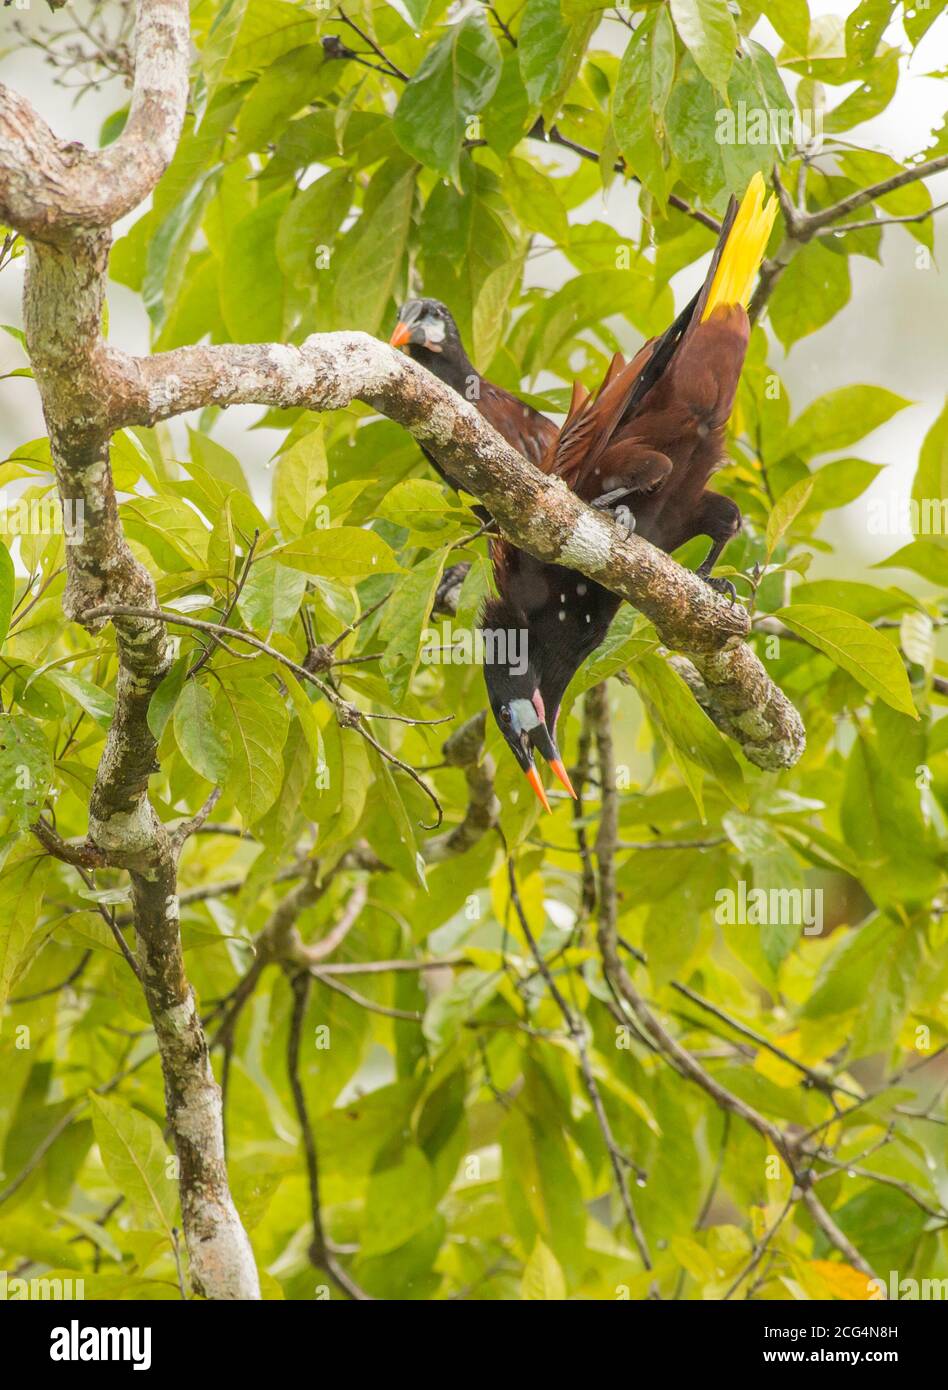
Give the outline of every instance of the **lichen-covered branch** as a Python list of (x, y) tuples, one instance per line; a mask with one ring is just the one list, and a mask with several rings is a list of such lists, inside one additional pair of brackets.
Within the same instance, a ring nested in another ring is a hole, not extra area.
[(128, 119), (120, 137), (102, 151), (89, 151), (80, 144), (59, 139), (25, 99), (0, 84), (0, 220), (31, 238), (64, 242), (75, 229), (108, 228), (147, 198), (174, 155), (185, 113), (188, 91), (189, 53), (189, 0), (139, 0), (136, 19), (134, 86)]
[(328, 410), (344, 408), (357, 398), (406, 427), (465, 489), (485, 503), (507, 537), (537, 557), (573, 567), (629, 601), (654, 622), (664, 645), (688, 654), (706, 680), (708, 712), (751, 760), (767, 768), (793, 765), (803, 751), (804, 731), (798, 715), (742, 640), (750, 628), (746, 611), (723, 600), (701, 580), (638, 536), (624, 537), (611, 521), (582, 502), (559, 480), (542, 474), (505, 443), (467, 402), (410, 359), (363, 333), (336, 332), (311, 336), (299, 349), (280, 345), (228, 345), (185, 348), (147, 358), (125, 357), (115, 363), (125, 376), (116, 400), (116, 425), (150, 424), (202, 406), (246, 403)]

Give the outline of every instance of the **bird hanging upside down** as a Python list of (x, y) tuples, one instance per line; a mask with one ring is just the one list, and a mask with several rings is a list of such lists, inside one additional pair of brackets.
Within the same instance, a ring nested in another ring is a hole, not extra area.
[[(712, 546), (697, 572), (712, 586), (734, 595), (730, 582), (710, 577), (715, 562), (742, 522), (734, 501), (705, 487), (711, 475), (724, 461), (724, 440), (751, 331), (746, 309), (777, 211), (774, 197), (764, 206), (764, 183), (757, 173), (739, 206), (731, 199), (704, 286), (660, 338), (648, 341), (628, 364), (618, 353), (594, 397), (577, 384), (568, 417), (561, 431), (512, 396), (478, 377), (466, 356), (449, 312), (434, 301), (409, 301), (391, 342), (410, 344), (409, 351), (462, 395), (473, 377), (480, 385), (472, 400), (498, 432), (546, 472), (561, 477), (582, 500), (613, 513), (621, 524), (669, 553), (697, 535), (708, 535)], [(561, 699), (573, 675), (605, 638), (621, 599), (575, 571), (538, 560), (502, 538), (490, 550), (498, 595), (485, 604), (481, 625), (493, 633), (492, 653), (512, 652), (515, 658), (484, 664), (491, 709), (505, 739), (545, 809), (551, 809), (533, 758), (538, 750), (562, 784), (575, 796), (554, 738)]]
[[(725, 428), (731, 413), (750, 333), (746, 307), (777, 211), (774, 198), (765, 206), (763, 180), (756, 175), (739, 208), (732, 199), (704, 286), (662, 337), (646, 344), (629, 364), (616, 357), (594, 399), (575, 389), (570, 416), (539, 466), (563, 479), (584, 501), (612, 510), (625, 507), (625, 525), (669, 553), (696, 535), (709, 535), (712, 547), (697, 573), (718, 588), (731, 587), (710, 578), (713, 565), (742, 523), (739, 510), (732, 500), (705, 488), (711, 474), (724, 460)], [(526, 635), (526, 666), (498, 663), (484, 667), (491, 708), (506, 741), (546, 810), (550, 808), (533, 758), (538, 751), (567, 790), (574, 795), (554, 738), (560, 703), (572, 676), (604, 639), (621, 599), (573, 570), (540, 561), (502, 539), (491, 548), (498, 595), (485, 605), (483, 627)]]

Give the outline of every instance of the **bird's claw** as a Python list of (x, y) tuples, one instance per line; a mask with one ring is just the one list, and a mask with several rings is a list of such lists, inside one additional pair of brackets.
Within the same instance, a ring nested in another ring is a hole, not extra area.
[(630, 489), (624, 487), (620, 487), (604, 493), (593, 500), (590, 504), (594, 509), (601, 510), (611, 510), (620, 499), (630, 494)]
[(620, 505), (615, 508), (613, 515), (617, 528), (622, 532), (625, 539), (629, 538), (635, 530), (636, 526), (636, 518), (627, 505)]
[(699, 577), (716, 592), (728, 597), (732, 608), (737, 600), (737, 591), (732, 581), (726, 578), (713, 576), (699, 572)]

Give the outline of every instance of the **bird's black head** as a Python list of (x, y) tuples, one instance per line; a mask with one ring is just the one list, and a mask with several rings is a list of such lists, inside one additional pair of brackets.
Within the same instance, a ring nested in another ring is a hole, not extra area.
[(571, 795), (576, 796), (547, 722), (545, 706), (536, 671), (529, 658), (529, 629), (525, 620), (500, 600), (489, 600), (481, 617), (484, 645), (484, 674), (492, 713), (505, 740), (545, 809), (549, 811), (550, 807), (534, 761), (535, 752), (539, 752)]
[(477, 374), (463, 346), (455, 320), (444, 304), (434, 299), (413, 299), (405, 302), (400, 308), (398, 322), (390, 339), (391, 346), (404, 347), (411, 357), (460, 394), (469, 397), (472, 383), (477, 380)]
[(410, 299), (401, 306), (398, 315), (398, 322), (390, 340), (393, 347), (405, 346), (411, 351), (415, 346), (436, 353), (450, 352), (453, 347), (460, 347), (460, 339), (456, 323), (447, 307), (439, 301), (432, 299)]

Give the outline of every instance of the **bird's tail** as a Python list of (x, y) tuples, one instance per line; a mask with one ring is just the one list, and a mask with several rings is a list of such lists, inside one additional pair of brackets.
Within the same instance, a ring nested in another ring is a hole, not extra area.
[(700, 314), (700, 322), (705, 321), (716, 308), (723, 306), (748, 306), (753, 286), (769, 240), (777, 211), (777, 199), (772, 195), (765, 205), (765, 185), (760, 172), (753, 175), (722, 246)]

